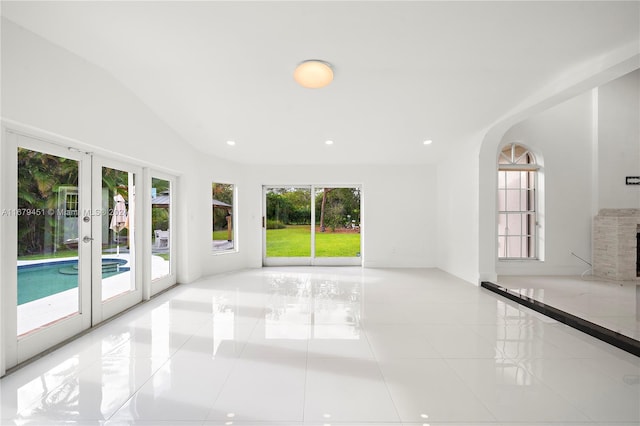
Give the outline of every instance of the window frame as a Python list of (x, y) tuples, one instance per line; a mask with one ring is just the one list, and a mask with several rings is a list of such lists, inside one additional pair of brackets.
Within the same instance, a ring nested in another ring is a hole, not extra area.
[[(211, 193), (211, 197), (213, 201), (213, 191), (214, 185), (224, 185), (231, 186), (232, 198), (231, 208), (232, 240), (232, 247), (228, 248), (217, 249), (213, 245), (213, 235), (211, 242), (212, 242), (211, 255), (221, 255), (239, 252), (238, 239), (238, 227), (237, 220), (238, 216), (237, 211), (237, 193), (238, 189), (236, 184), (220, 180), (212, 180)], [(212, 203), (211, 220), (210, 222), (212, 227), (211, 230), (213, 234), (214, 230), (214, 208)]]
[[(497, 162), (497, 195), (496, 218), (497, 260), (502, 261), (517, 261), (540, 260), (540, 210), (540, 166), (536, 159), (536, 155), (526, 146), (517, 142), (513, 142), (503, 145), (500, 149)], [(510, 216), (520, 216), (520, 232), (513, 234), (509, 234)], [(509, 209), (509, 191), (518, 191), (519, 209)], [(520, 256), (515, 256), (509, 249), (509, 240), (518, 237), (520, 248)], [(519, 173), (517, 186), (509, 187), (508, 173)], [(504, 220), (504, 234), (501, 234), (501, 220), (502, 216)], [(525, 173), (526, 185), (522, 185), (523, 173)], [(526, 202), (526, 208), (522, 208), (522, 202)], [(505, 151), (509, 151), (510, 155), (506, 156)]]

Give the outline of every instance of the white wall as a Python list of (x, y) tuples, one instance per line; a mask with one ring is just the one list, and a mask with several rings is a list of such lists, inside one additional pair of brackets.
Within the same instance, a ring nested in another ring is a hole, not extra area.
[[(190, 223), (190, 241), (191, 255), (198, 257), (204, 275), (216, 274), (260, 265), (255, 262), (255, 254), (251, 251), (248, 236), (252, 228), (259, 225), (258, 221), (252, 224), (248, 213), (252, 212), (253, 201), (247, 197), (247, 189), (244, 166), (204, 155), (192, 164), (193, 169), (198, 171), (197, 180), (192, 183), (193, 195), (191, 199), (193, 204), (189, 207)], [(237, 193), (236, 204), (234, 211), (235, 226), (238, 232), (238, 238), (235, 242), (238, 251), (234, 252), (214, 253), (212, 249), (212, 208), (211, 203), (213, 182), (235, 184)]]
[[(2, 117), (20, 123), (77, 140), (89, 147), (120, 157), (124, 155), (138, 164), (151, 165), (179, 176), (177, 195), (179, 199), (180, 235), (174, 236), (179, 247), (179, 282), (192, 281), (201, 275), (248, 267), (258, 267), (261, 263), (261, 188), (263, 184), (362, 184), (364, 205), (364, 253), (366, 266), (437, 266), (450, 273), (472, 282), (495, 274), (495, 196), (485, 196), (495, 190), (494, 174), (496, 148), (502, 137), (505, 120), (493, 128), (485, 138), (479, 135), (469, 139), (469, 149), (437, 166), (417, 166), (403, 167), (373, 166), (281, 167), (236, 165), (195, 151), (128, 90), (105, 71), (19, 27), (2, 19)], [(600, 171), (613, 169), (621, 155), (628, 164), (621, 173), (636, 176), (640, 154), (629, 150), (628, 134), (637, 134), (638, 123), (632, 124), (628, 132), (619, 126), (620, 114), (602, 115), (621, 98), (620, 93), (628, 94), (622, 105), (637, 105), (637, 82), (602, 88), (600, 92), (600, 122), (599, 145), (604, 150), (603, 140), (621, 141), (622, 151), (608, 150), (601, 156)], [(210, 185), (212, 181), (225, 181), (238, 184), (239, 253), (214, 257), (210, 250)], [(637, 205), (639, 200), (635, 187), (624, 187), (610, 192), (611, 182), (619, 182), (621, 177), (604, 174), (599, 193), (602, 204), (615, 194), (615, 203)], [(578, 229), (584, 228), (584, 222), (579, 222), (575, 232), (557, 244), (557, 252), (565, 256), (567, 249), (581, 246)], [(561, 90), (554, 86), (549, 94), (518, 113), (522, 115), (552, 101)], [(389, 211), (399, 214), (400, 232), (389, 232)], [(551, 171), (557, 176), (574, 175), (573, 168), (564, 170), (553, 167)], [(637, 55), (625, 61), (625, 67), (637, 66)], [(589, 85), (594, 74), (589, 74), (580, 84)], [(569, 265), (565, 257), (558, 266)], [(600, 73), (605, 65), (599, 64)]]
[[(363, 184), (363, 249), (365, 265), (372, 267), (423, 267), (436, 265), (436, 175), (434, 166), (370, 166), (284, 167), (239, 165), (197, 152), (161, 120), (123, 85), (102, 69), (10, 22), (2, 19), (2, 119), (61, 136), (94, 151), (178, 175), (177, 196), (178, 232), (172, 236), (178, 248), (178, 282), (193, 281), (203, 274), (212, 274), (249, 267), (260, 267), (262, 258), (261, 203), (262, 184)], [(235, 183), (238, 191), (237, 219), (239, 253), (212, 255), (210, 235), (210, 207), (211, 185), (213, 181)]]
[(572, 251), (581, 257), (589, 260), (591, 252), (591, 229), (592, 215), (591, 204), (592, 182), (592, 121), (593, 109), (591, 92), (587, 92), (517, 124), (507, 131), (502, 139), (502, 145), (515, 142), (525, 145), (534, 152), (538, 160), (542, 162), (543, 187), (538, 192), (542, 207), (540, 211), (544, 230), (542, 241), (544, 248), (544, 258), (540, 261), (497, 261), (497, 274), (558, 274), (562, 275), (579, 274), (589, 267), (571, 255)]
[(625, 185), (625, 176), (640, 176), (640, 69), (599, 87), (598, 92), (598, 185), (597, 192), (599, 208), (640, 208), (640, 186), (631, 186)]
[(76, 140), (147, 163), (174, 170), (187, 170), (189, 163), (194, 157), (195, 151), (133, 94), (104, 70), (22, 28), (3, 18), (2, 23), (2, 113), (3, 117)]
[[(290, 185), (294, 184), (341, 185), (362, 184), (362, 226), (364, 267), (432, 267), (436, 265), (437, 242), (436, 237), (436, 175), (434, 166), (245, 166), (241, 168), (243, 176), (237, 183), (241, 222), (239, 224), (239, 245), (243, 258), (238, 261), (251, 267), (260, 267), (262, 263), (262, 185)], [(209, 263), (205, 265), (205, 274), (219, 271), (227, 261), (227, 255), (211, 257)]]
[(198, 156), (195, 151), (136, 97), (109, 74), (79, 57), (27, 31), (7, 20), (2, 18), (2, 74), (1, 86), (2, 90), (1, 107), (2, 118), (25, 129), (39, 129), (39, 136), (44, 132), (70, 139), (69, 143), (100, 153), (133, 162), (139, 165), (151, 165), (179, 176), (177, 195), (186, 203), (177, 209), (181, 228), (188, 231), (175, 237), (179, 250), (178, 261), (179, 281), (188, 282), (201, 275), (201, 263), (196, 256), (190, 256), (188, 242), (191, 234), (197, 232), (190, 219), (191, 213), (186, 206), (196, 195), (191, 185), (197, 179), (193, 172), (192, 163)]
[(542, 171), (544, 187), (538, 196), (542, 197), (544, 233), (544, 261), (496, 261), (496, 271), (499, 275), (522, 274), (548, 275), (552, 274), (565, 275), (579, 274), (589, 267), (571, 255), (571, 251), (586, 260), (591, 260), (591, 239), (593, 215), (601, 208), (640, 208), (640, 187), (624, 185), (624, 177), (640, 175), (640, 71), (635, 71), (535, 115), (511, 127), (502, 137), (501, 144), (516, 142), (526, 145), (542, 158), (544, 162)]
[(476, 139), (472, 138), (467, 145), (467, 149), (461, 149), (459, 153), (438, 165), (437, 169), (438, 195), (438, 213), (437, 217), (438, 247), (438, 260), (437, 264), (439, 268), (474, 284), (478, 282), (478, 164), (478, 151), (474, 143)]
[[(593, 89), (606, 84), (639, 68), (640, 60), (640, 45), (634, 43), (608, 53), (591, 61), (583, 63), (559, 76), (557, 80), (552, 82), (525, 100), (511, 111), (492, 125), (481, 140), (479, 164), (479, 225), (478, 229), (479, 257), (479, 280), (497, 280), (497, 249), (497, 229), (496, 210), (497, 206), (496, 185), (496, 161), (498, 149), (506, 132), (519, 123), (544, 112), (576, 96), (582, 95)], [(543, 272), (527, 268), (521, 268), (521, 273), (551, 273), (552, 267)], [(597, 210), (597, 203), (593, 202), (589, 210), (593, 212)], [(591, 176), (590, 180), (597, 182), (597, 176)], [(592, 164), (597, 164), (596, 158), (592, 158)], [(596, 192), (591, 191), (592, 200)], [(562, 252), (561, 247), (556, 252)], [(565, 272), (569, 269), (562, 267)]]

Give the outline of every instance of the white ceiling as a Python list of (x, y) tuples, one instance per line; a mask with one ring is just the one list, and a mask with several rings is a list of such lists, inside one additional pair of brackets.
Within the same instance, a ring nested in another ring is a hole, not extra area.
[[(207, 1), (185, 2), (2, 2), (2, 16), (79, 55), (110, 72), (185, 139), (199, 149), (240, 163), (295, 164), (399, 164), (434, 163), (460, 146), (462, 140), (486, 128), (569, 69), (627, 44), (640, 41), (640, 2), (482, 2), (397, 2), (312, 2), (225, 2)], [(336, 79), (324, 89), (307, 89), (297, 86), (291, 77), (296, 65), (305, 59), (322, 59), (333, 64)], [(421, 144), (426, 138), (435, 141), (429, 147)], [(336, 142), (332, 147), (323, 144), (328, 138)], [(227, 146), (226, 140), (235, 140), (236, 147)]]

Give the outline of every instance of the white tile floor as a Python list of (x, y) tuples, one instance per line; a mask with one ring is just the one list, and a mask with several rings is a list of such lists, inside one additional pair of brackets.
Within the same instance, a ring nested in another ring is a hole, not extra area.
[(172, 290), (0, 380), (2, 425), (50, 424), (113, 425), (431, 425), (640, 425), (640, 359), (438, 270), (342, 268), (267, 268), (213, 276)]
[(502, 276), (498, 278), (497, 284), (564, 311), (634, 339), (640, 341), (640, 282), (632, 281), (615, 281), (600, 279), (593, 276), (587, 275), (583, 277), (575, 276)]

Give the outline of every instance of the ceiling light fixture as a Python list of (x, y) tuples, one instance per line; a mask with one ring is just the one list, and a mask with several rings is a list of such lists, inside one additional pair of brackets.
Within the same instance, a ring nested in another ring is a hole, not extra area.
[(326, 143), (324, 144), (328, 145), (332, 145), (335, 143), (331, 140), (328, 140), (324, 142)]
[(297, 83), (306, 88), (313, 88), (313, 89), (325, 87), (331, 83), (333, 79), (333, 69), (329, 63), (319, 60), (306, 60), (299, 64), (294, 71), (294, 78)]
[(227, 143), (227, 145), (231, 146), (235, 146), (236, 142), (235, 144), (235, 141), (229, 140), (225, 143)]
[(432, 144), (433, 141), (431, 140), (426, 140), (422, 143), (425, 145), (429, 145)]

